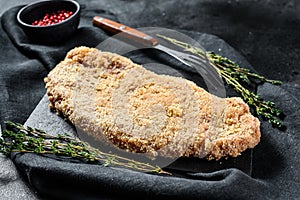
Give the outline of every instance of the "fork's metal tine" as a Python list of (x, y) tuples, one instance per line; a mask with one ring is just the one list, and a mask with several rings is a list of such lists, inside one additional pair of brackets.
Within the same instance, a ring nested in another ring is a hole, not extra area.
[(226, 92), (221, 78), (219, 74), (216, 70), (209, 62), (207, 58), (202, 58), (191, 54), (178, 51), (169, 48), (158, 44), (155, 48), (160, 50), (168, 54), (187, 66), (190, 67), (198, 72), (203, 78), (206, 84), (208, 89), (211, 93), (221, 97), (226, 97)]
[[(192, 66), (203, 78), (209, 76), (209, 78), (204, 80), (210, 82), (205, 84), (215, 85), (213, 83), (213, 82), (210, 77), (214, 77), (212, 76), (211, 76), (207, 69), (207, 67), (205, 64), (203, 67), (203, 63), (198, 63), (194, 61), (190, 60), (186, 60), (189, 64), (190, 62), (190, 66)], [(195, 65), (197, 65), (200, 67), (195, 67)]]
[(202, 74), (206, 75), (211, 73), (217, 76), (219, 76), (218, 72), (209, 64), (208, 60), (202, 58), (197, 56), (185, 53), (172, 50), (167, 52), (169, 53), (168, 54), (175, 58), (184, 64), (193, 68), (197, 70), (197, 66), (196, 68), (195, 65), (200, 65), (202, 69), (201, 72), (201, 76)]
[(202, 67), (200, 68), (206, 69), (207, 68), (211, 68), (211, 66), (208, 66), (207, 63), (199, 61), (197, 61), (193, 59), (187, 58), (189, 59), (185, 58), (184, 60), (189, 63), (189, 64), (195, 68), (195, 65), (198, 65)]
[(185, 59), (187, 56), (187, 55), (181, 52), (173, 50), (174, 49), (168, 49), (170, 48), (161, 45), (157, 45), (156, 48), (157, 49), (158, 49), (166, 53), (179, 61), (187, 66), (191, 67), (192, 68), (193, 68), (189, 63), (185, 61)]
[(188, 58), (191, 59), (192, 59), (198, 62), (206, 63), (209, 61), (206, 59), (198, 56), (192, 55), (188, 55)]
[(183, 59), (190, 64), (194, 69), (196, 64), (197, 65), (201, 66), (201, 68), (208, 69), (206, 68), (210, 68), (212, 67), (207, 64), (207, 63), (200, 61), (196, 61), (192, 59)]
[[(217, 71), (208, 63), (198, 62), (192, 59), (185, 59), (185, 61), (189, 63), (191, 67), (193, 67), (204, 79), (204, 80), (209, 88), (213, 89), (216, 91), (218, 87), (222, 87), (223, 85), (221, 78), (216, 78), (219, 77), (220, 77)], [(197, 67), (198, 66), (200, 67)], [(211, 88), (212, 87), (214, 88)]]
[(189, 62), (193, 65), (199, 65), (203, 67), (205, 71), (208, 71), (206, 72), (211, 73), (215, 75), (220, 76), (216, 69), (211, 65), (210, 64), (207, 60), (207, 62), (203, 62), (202, 59), (194, 59), (194, 57), (190, 57), (193, 59), (187, 59), (185, 60)]

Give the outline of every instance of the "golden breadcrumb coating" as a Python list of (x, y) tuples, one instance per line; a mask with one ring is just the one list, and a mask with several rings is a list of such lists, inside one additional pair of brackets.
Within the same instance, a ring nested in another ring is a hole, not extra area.
[(148, 70), (126, 58), (109, 52), (103, 52), (93, 48), (79, 47), (70, 51), (64, 60), (57, 65), (48, 75), (45, 79), (46, 87), (50, 102), (50, 107), (55, 109), (74, 124), (99, 140), (107, 139), (120, 148), (135, 152), (145, 152), (152, 155), (158, 155), (170, 157), (189, 156), (204, 156), (208, 159), (217, 159), (230, 156), (235, 157), (248, 148), (252, 148), (260, 142), (260, 121), (250, 114), (248, 105), (240, 98), (220, 98), (212, 95), (192, 82), (182, 78), (156, 74)]

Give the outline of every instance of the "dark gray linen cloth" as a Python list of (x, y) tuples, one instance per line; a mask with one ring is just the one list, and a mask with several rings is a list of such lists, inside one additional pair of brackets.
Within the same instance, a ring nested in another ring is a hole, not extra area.
[[(134, 27), (157, 26), (181, 30), (205, 46), (209, 50), (213, 50), (247, 67), (274, 79), (280, 79), (285, 82), (281, 87), (268, 84), (258, 86), (257, 91), (262, 97), (275, 102), (284, 112), (287, 129), (283, 131), (275, 129), (262, 120), (262, 138), (260, 143), (251, 153), (251, 161), (244, 159), (250, 170), (239, 169), (240, 164), (207, 172), (190, 173), (184, 172), (177, 176), (162, 176), (137, 172), (125, 169), (106, 167), (100, 165), (66, 161), (30, 154), (19, 154), (11, 156), (14, 163), (1, 155), (0, 174), (0, 198), (7, 199), (111, 199), (131, 197), (149, 199), (298, 199), (300, 195), (299, 152), (300, 133), (299, 98), (300, 93), (299, 78), (299, 42), (300, 25), (296, 1), (243, 1), (163, 1), (95, 1), (79, 1), (82, 8), (80, 28), (75, 35), (63, 44), (55, 46), (46, 46), (30, 42), (17, 24), (15, 16), (20, 7), (11, 8), (1, 16), (0, 47), (1, 54), (0, 75), (0, 114), (1, 126), (6, 119), (22, 123), (28, 119), (27, 124), (46, 128), (45, 124), (50, 123), (49, 127), (57, 126), (57, 129), (71, 130), (69, 126), (59, 122), (59, 118), (54, 118), (47, 108), (47, 101), (45, 97), (41, 100), (45, 93), (43, 79), (52, 68), (64, 57), (66, 52), (76, 46), (83, 45), (93, 47), (108, 37), (106, 33), (97, 28), (91, 26), (91, 18), (96, 15), (101, 15)], [(197, 78), (196, 74), (177, 70), (192, 81)], [(146, 55), (132, 57), (137, 62), (144, 62), (148, 59)], [(235, 46), (243, 56), (226, 43)], [(44, 120), (47, 115), (51, 116), (49, 121)], [(233, 94), (231, 90), (228, 88), (229, 94)], [(226, 42), (215, 35), (222, 37)], [(252, 64), (250, 65), (244, 57)]]

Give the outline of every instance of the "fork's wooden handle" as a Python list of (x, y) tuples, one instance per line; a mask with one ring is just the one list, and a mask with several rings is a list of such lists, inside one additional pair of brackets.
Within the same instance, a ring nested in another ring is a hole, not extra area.
[(154, 38), (153, 37), (135, 29), (119, 23), (105, 18), (99, 16), (95, 16), (93, 19), (93, 25), (101, 28), (107, 31), (115, 34), (120, 33), (122, 33), (122, 36), (128, 38), (126, 39), (134, 40), (134, 41), (142, 44), (148, 46), (154, 46), (158, 44), (158, 41)]

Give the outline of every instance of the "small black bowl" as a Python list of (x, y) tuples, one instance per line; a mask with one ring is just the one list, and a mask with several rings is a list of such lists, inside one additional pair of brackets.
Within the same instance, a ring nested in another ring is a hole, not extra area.
[[(28, 5), (24, 7), (18, 12), (17, 16), (17, 20), (25, 33), (32, 41), (45, 44), (57, 44), (63, 42), (71, 36), (77, 29), (79, 24), (80, 18), (80, 5), (76, 1), (68, 0), (47, 0), (45, 1), (39, 1)], [(58, 23), (51, 25), (44, 26), (32, 25), (32, 23), (36, 20), (42, 19), (47, 13), (49, 14), (62, 10), (72, 11), (74, 13), (70, 17)]]

